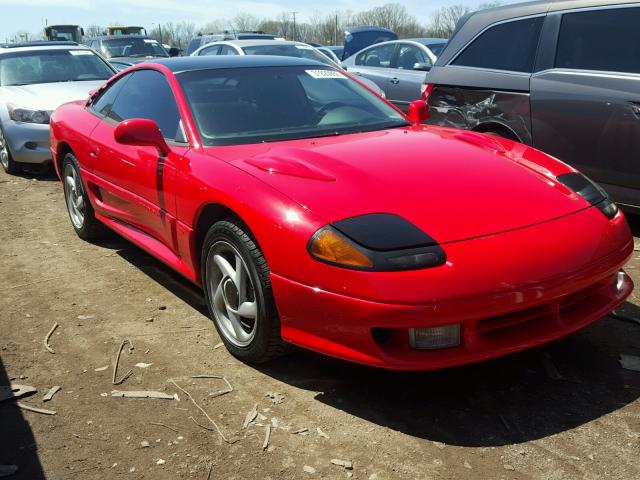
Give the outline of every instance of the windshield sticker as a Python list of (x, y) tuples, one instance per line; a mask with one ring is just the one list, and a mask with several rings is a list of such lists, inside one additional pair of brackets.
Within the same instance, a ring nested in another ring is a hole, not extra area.
[(337, 71), (333, 70), (306, 70), (307, 74), (316, 79), (344, 79), (348, 78), (341, 73)]
[(313, 48), (313, 47), (306, 45), (295, 45), (295, 48), (302, 50), (312, 50)]
[(69, 52), (70, 54), (75, 56), (90, 55), (94, 55), (92, 51), (88, 50), (69, 50)]
[(154, 40), (150, 39), (143, 39), (144, 43), (148, 43), (153, 44), (158, 43)]

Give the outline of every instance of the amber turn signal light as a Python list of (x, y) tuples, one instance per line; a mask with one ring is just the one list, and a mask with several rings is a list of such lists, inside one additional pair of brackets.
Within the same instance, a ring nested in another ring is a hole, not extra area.
[(311, 255), (317, 259), (330, 263), (368, 269), (373, 267), (373, 263), (371, 259), (359, 250), (351, 243), (329, 227), (325, 227), (316, 234), (313, 239), (309, 248)]

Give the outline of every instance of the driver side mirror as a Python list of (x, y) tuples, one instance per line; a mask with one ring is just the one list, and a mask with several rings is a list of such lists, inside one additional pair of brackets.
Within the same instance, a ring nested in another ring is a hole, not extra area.
[(137, 119), (124, 120), (118, 124), (114, 132), (114, 137), (117, 142), (124, 145), (137, 146), (151, 146), (157, 148), (160, 155), (164, 157), (170, 153), (170, 149), (164, 138), (160, 129), (155, 121), (147, 119)]
[(168, 52), (170, 57), (174, 57), (179, 56), (181, 50), (175, 47), (171, 47)]
[(430, 116), (430, 110), (428, 104), (423, 100), (416, 100), (411, 102), (409, 106), (407, 115), (411, 122), (417, 125), (422, 123), (427, 120)]
[(420, 71), (430, 71), (432, 67), (430, 63), (420, 62), (415, 62), (413, 66), (413, 70)]

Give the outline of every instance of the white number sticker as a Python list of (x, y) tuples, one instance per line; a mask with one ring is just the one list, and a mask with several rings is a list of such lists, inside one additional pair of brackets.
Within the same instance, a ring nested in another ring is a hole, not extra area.
[(346, 77), (341, 73), (337, 71), (333, 70), (306, 70), (307, 74), (316, 79), (346, 79)]
[(92, 51), (88, 50), (69, 50), (69, 53), (74, 56), (90, 55), (94, 55), (94, 53)]

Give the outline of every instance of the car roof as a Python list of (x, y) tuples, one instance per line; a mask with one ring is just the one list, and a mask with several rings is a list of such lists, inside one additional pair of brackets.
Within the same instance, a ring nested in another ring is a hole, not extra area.
[(406, 40), (412, 41), (427, 45), (430, 44), (447, 43), (448, 40), (443, 38), (407, 38)]
[(393, 31), (382, 27), (372, 26), (356, 26), (352, 27), (347, 27), (345, 30), (350, 33), (357, 33), (365, 31), (382, 31), (387, 32), (394, 33)]
[(232, 39), (213, 43), (229, 43), (235, 45), (239, 47), (256, 46), (269, 45), (267, 46), (280, 45), (303, 45), (307, 46), (309, 45), (302, 42), (281, 40), (254, 39), (238, 40)]
[(156, 40), (148, 35), (139, 35), (135, 34), (133, 35), (105, 35), (88, 38), (84, 41), (101, 40), (110, 40), (119, 39), (138, 38), (143, 39)]
[(317, 61), (313, 60), (294, 57), (276, 56), (252, 55), (222, 55), (220, 56), (197, 56), (177, 57), (151, 61), (150, 63), (162, 65), (174, 73), (196, 70), (213, 69), (240, 68), (265, 67), (302, 66), (326, 67), (327, 65)]
[(13, 53), (17, 51), (27, 51), (50, 50), (63, 50), (76, 49), (91, 50), (87, 47), (71, 41), (36, 41), (36, 42), (4, 43), (0, 44), (0, 55), (4, 53)]
[(437, 65), (445, 65), (479, 33), (489, 26), (499, 22), (528, 16), (543, 15), (549, 12), (592, 7), (638, 3), (638, 0), (539, 0), (529, 2), (510, 4), (472, 12), (464, 16), (460, 19), (452, 36), (449, 41), (447, 46), (438, 58)]

